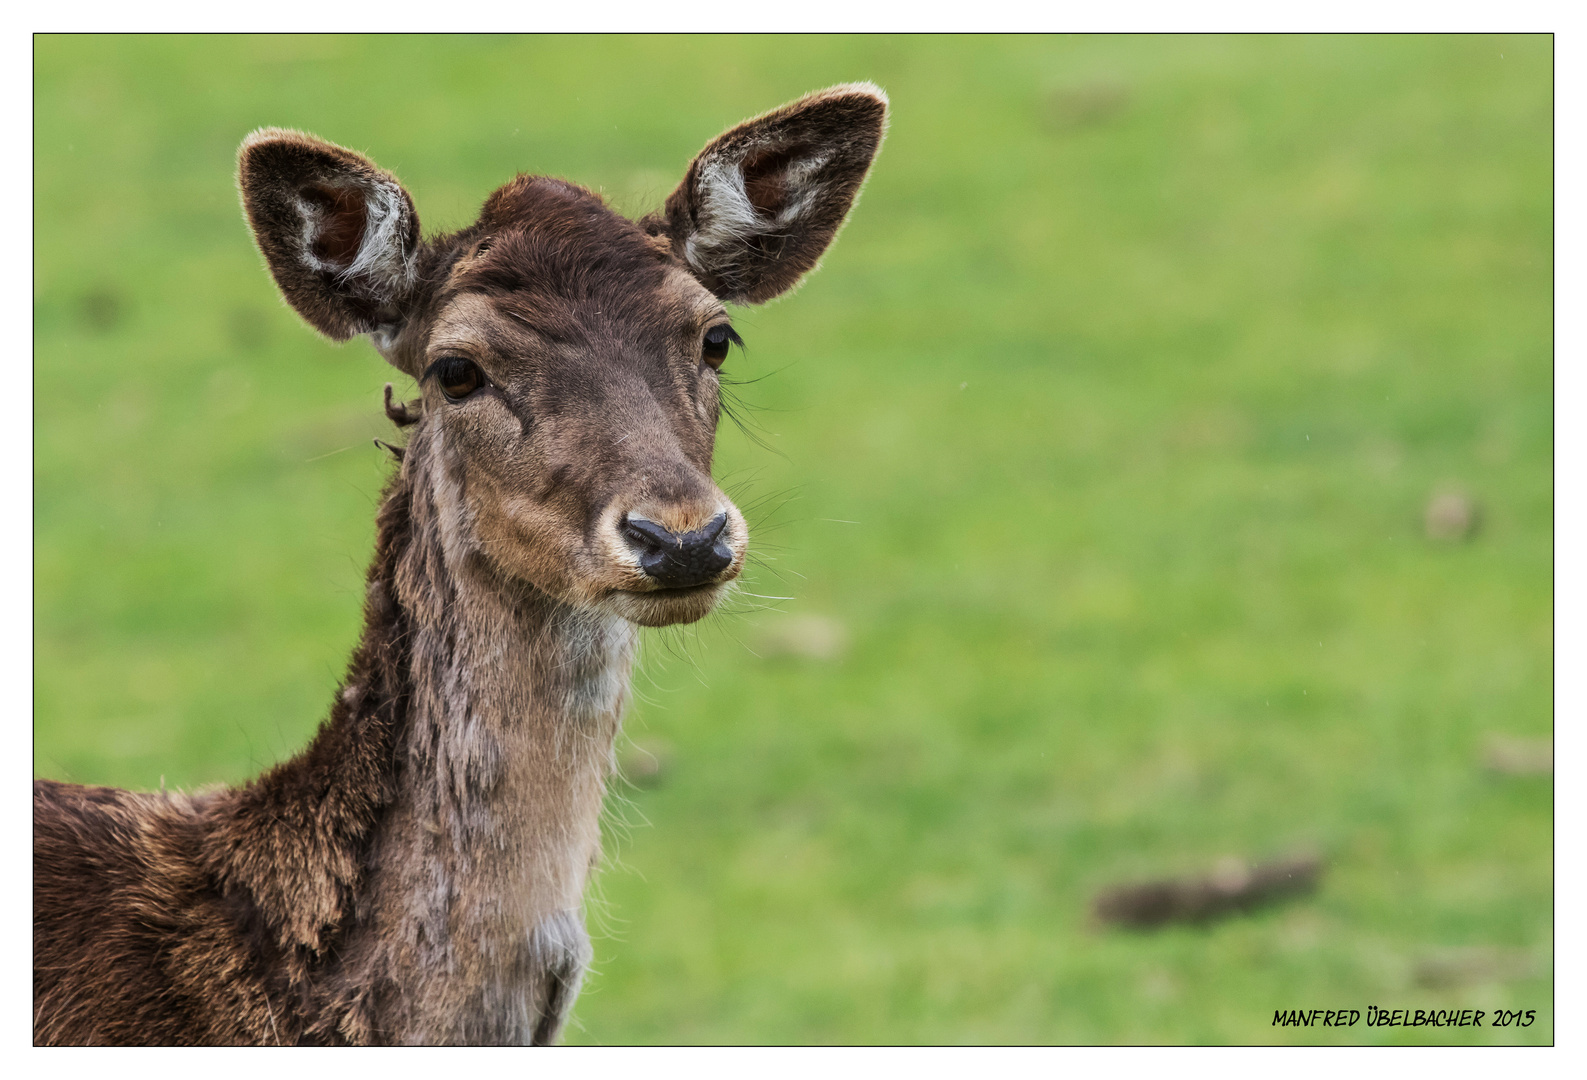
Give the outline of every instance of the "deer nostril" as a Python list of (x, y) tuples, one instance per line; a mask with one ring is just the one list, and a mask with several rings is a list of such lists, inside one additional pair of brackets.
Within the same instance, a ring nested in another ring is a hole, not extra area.
[(649, 548), (662, 549), (679, 546), (678, 535), (652, 521), (641, 517), (625, 517), (623, 524), (623, 532), (630, 543), (642, 550)]
[(734, 559), (726, 543), (719, 539), (727, 524), (727, 514), (718, 515), (702, 528), (689, 533), (677, 534), (654, 522), (638, 516), (625, 517), (622, 524), (622, 533), (637, 555), (641, 568), (646, 575), (664, 587), (677, 588), (703, 584), (714, 580)]

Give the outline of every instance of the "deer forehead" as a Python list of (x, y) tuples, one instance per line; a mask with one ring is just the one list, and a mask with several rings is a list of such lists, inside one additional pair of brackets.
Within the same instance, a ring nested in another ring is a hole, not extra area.
[(698, 350), (698, 335), (708, 326), (727, 317), (724, 305), (681, 266), (669, 265), (659, 277), (638, 287), (613, 288), (583, 296), (569, 296), (551, 283), (541, 284), (527, 279), (515, 290), (452, 291), (437, 309), (427, 335), (425, 350), (431, 360), (448, 352), (463, 352), (483, 362), (509, 368), (527, 359), (568, 353), (585, 361), (634, 353), (673, 352), (692, 358)]

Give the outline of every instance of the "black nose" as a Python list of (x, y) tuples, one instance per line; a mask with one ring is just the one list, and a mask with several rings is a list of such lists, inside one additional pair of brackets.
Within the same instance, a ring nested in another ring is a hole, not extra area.
[(677, 588), (703, 584), (711, 581), (734, 560), (725, 542), (719, 539), (725, 528), (728, 516), (722, 512), (699, 530), (679, 535), (643, 517), (625, 517), (622, 527), (625, 538), (638, 554), (641, 567), (648, 576), (664, 587)]

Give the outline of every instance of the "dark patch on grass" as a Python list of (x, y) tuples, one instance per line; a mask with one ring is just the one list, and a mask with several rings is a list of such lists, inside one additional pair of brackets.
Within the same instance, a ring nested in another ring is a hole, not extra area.
[(1207, 876), (1163, 879), (1110, 888), (1099, 894), (1094, 903), (1093, 912), (1101, 922), (1136, 929), (1150, 929), (1173, 923), (1196, 924), (1250, 911), (1282, 899), (1295, 897), (1314, 891), (1323, 866), (1317, 856), (1298, 856), (1250, 866), (1236, 858), (1223, 859)]
[(118, 292), (108, 287), (100, 287), (83, 294), (79, 302), (79, 315), (84, 325), (96, 333), (109, 333), (121, 324), (125, 316), (126, 302)]

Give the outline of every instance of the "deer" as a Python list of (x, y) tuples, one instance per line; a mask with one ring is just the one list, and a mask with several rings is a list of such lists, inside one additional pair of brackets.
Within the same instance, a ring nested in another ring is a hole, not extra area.
[(584, 889), (600, 863), (602, 805), (642, 628), (697, 622), (731, 592), (748, 553), (746, 519), (711, 478), (723, 363), (739, 339), (726, 305), (755, 305), (789, 292), (815, 267), (848, 217), (886, 133), (889, 99), (872, 83), (851, 83), (813, 93), (729, 129), (704, 147), (660, 210), (631, 221), (590, 190), (560, 179), (522, 173), (488, 196), (473, 226), (423, 240), (413, 199), (394, 176), (360, 154), (294, 129), (257, 129), (239, 147), (237, 184), (254, 239), (282, 297), (315, 331), (339, 343), (363, 334), (386, 361), (418, 383), (421, 398), (399, 403), (385, 385), (385, 414), (407, 434), (380, 499), (360, 636), (325, 720), (304, 750), (234, 789), (148, 792), (34, 781), (34, 1041), (45, 1044), (552, 1044), (560, 1038), (592, 955), (584, 920)]

